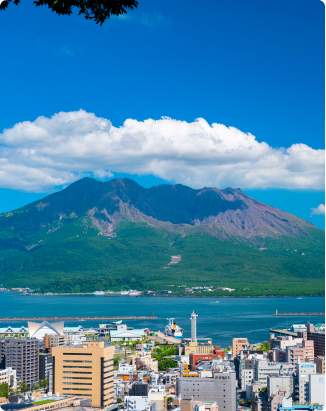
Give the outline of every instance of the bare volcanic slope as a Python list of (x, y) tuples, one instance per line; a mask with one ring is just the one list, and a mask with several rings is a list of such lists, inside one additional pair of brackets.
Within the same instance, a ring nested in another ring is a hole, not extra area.
[(26, 239), (38, 231), (46, 228), (55, 230), (83, 216), (91, 216), (95, 225), (102, 231), (111, 233), (116, 228), (120, 221), (126, 218), (132, 221), (137, 221), (141, 219), (153, 225), (172, 229), (190, 226), (198, 226), (202, 225), (217, 226), (229, 233), (247, 238), (264, 237), (277, 238), (282, 235), (293, 237), (308, 233), (310, 228), (315, 228), (311, 223), (280, 210), (262, 203), (248, 196), (240, 189), (227, 188), (223, 190), (215, 188), (204, 188), (197, 190), (181, 185), (161, 185), (146, 189), (129, 179), (117, 179), (103, 183), (90, 178), (85, 178), (72, 184), (62, 191), (55, 193), (18, 210), (0, 215), (0, 229), (11, 232), (22, 239)]

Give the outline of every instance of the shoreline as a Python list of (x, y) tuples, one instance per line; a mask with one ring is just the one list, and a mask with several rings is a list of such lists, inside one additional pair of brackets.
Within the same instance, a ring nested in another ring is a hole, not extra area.
[(3, 293), (13, 293), (24, 296), (50, 296), (48, 297), (55, 296), (86, 296), (86, 297), (90, 296), (106, 298), (109, 297), (119, 297), (142, 298), (140, 297), (147, 298), (199, 298), (197, 299), (204, 298), (211, 298), (209, 299), (216, 298), (216, 299), (223, 298), (242, 298), (240, 299), (249, 298), (309, 298), (314, 298), (318, 297), (325, 298), (325, 295), (295, 295), (291, 296), (287, 295), (269, 295), (249, 296), (251, 295), (243, 296), (225, 296), (227, 295), (221, 296), (215, 295), (211, 296), (207, 295), (203, 296), (187, 295), (144, 295), (134, 296), (113, 294), (113, 295), (107, 294), (109, 295), (95, 295), (92, 293), (55, 293), (47, 294), (49, 293), (39, 294), (35, 293), (31, 294), (26, 294), (13, 291)]

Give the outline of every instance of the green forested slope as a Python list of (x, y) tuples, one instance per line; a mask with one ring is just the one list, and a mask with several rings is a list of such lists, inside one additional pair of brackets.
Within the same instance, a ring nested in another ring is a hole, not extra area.
[[(45, 291), (66, 292), (92, 291), (102, 289), (118, 290), (127, 288), (161, 290), (172, 284), (176, 286), (169, 289), (180, 292), (178, 285), (205, 285), (237, 288), (234, 293), (220, 291), (217, 295), (324, 295), (324, 231), (310, 227), (310, 235), (303, 235), (299, 238), (281, 237), (277, 239), (265, 238), (258, 239), (264, 250), (261, 250), (250, 241), (236, 235), (225, 242), (206, 234), (205, 225), (188, 230), (187, 235), (152, 227), (143, 222), (134, 223), (127, 220), (122, 221), (115, 230), (116, 237), (112, 238), (101, 235), (99, 229), (94, 226), (90, 217), (75, 218), (71, 216), (72, 222), (53, 232), (46, 230), (33, 234), (33, 238), (17, 239), (12, 238), (11, 249), (5, 243), (10, 238), (0, 240), (0, 282), (6, 287), (27, 286)], [(181, 262), (172, 266), (168, 266), (172, 255), (181, 255)], [(26, 250), (21, 247), (21, 241), (25, 241)]]

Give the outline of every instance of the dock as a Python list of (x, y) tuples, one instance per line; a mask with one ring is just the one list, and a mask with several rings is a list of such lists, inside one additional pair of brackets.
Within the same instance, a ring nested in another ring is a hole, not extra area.
[(277, 312), (272, 314), (274, 316), (325, 316), (325, 313), (281, 313)]
[(0, 318), (0, 322), (6, 322), (27, 321), (84, 321), (89, 321), (108, 320), (112, 321), (123, 320), (152, 320), (158, 318), (153, 315), (151, 316), (93, 316), (63, 317), (4, 317)]
[(297, 333), (288, 331), (287, 330), (279, 329), (270, 329), (269, 331), (276, 334), (280, 334), (284, 335), (289, 336), (297, 337)]

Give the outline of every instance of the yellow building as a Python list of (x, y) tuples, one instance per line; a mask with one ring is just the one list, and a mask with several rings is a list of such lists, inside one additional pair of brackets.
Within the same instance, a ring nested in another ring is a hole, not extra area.
[(114, 346), (105, 346), (103, 341), (99, 342), (84, 342), (79, 346), (52, 347), (53, 365), (53, 392), (62, 395), (67, 395), (85, 397), (91, 397), (93, 407), (108, 407), (113, 405), (113, 374)]
[(211, 340), (209, 338), (206, 343), (191, 342), (183, 343), (179, 346), (178, 350), (178, 354), (180, 355), (199, 354), (203, 354), (210, 353), (213, 351), (214, 347)]
[(247, 347), (249, 346), (249, 344), (248, 339), (244, 338), (233, 338), (232, 343), (232, 352), (233, 358), (243, 350)]

